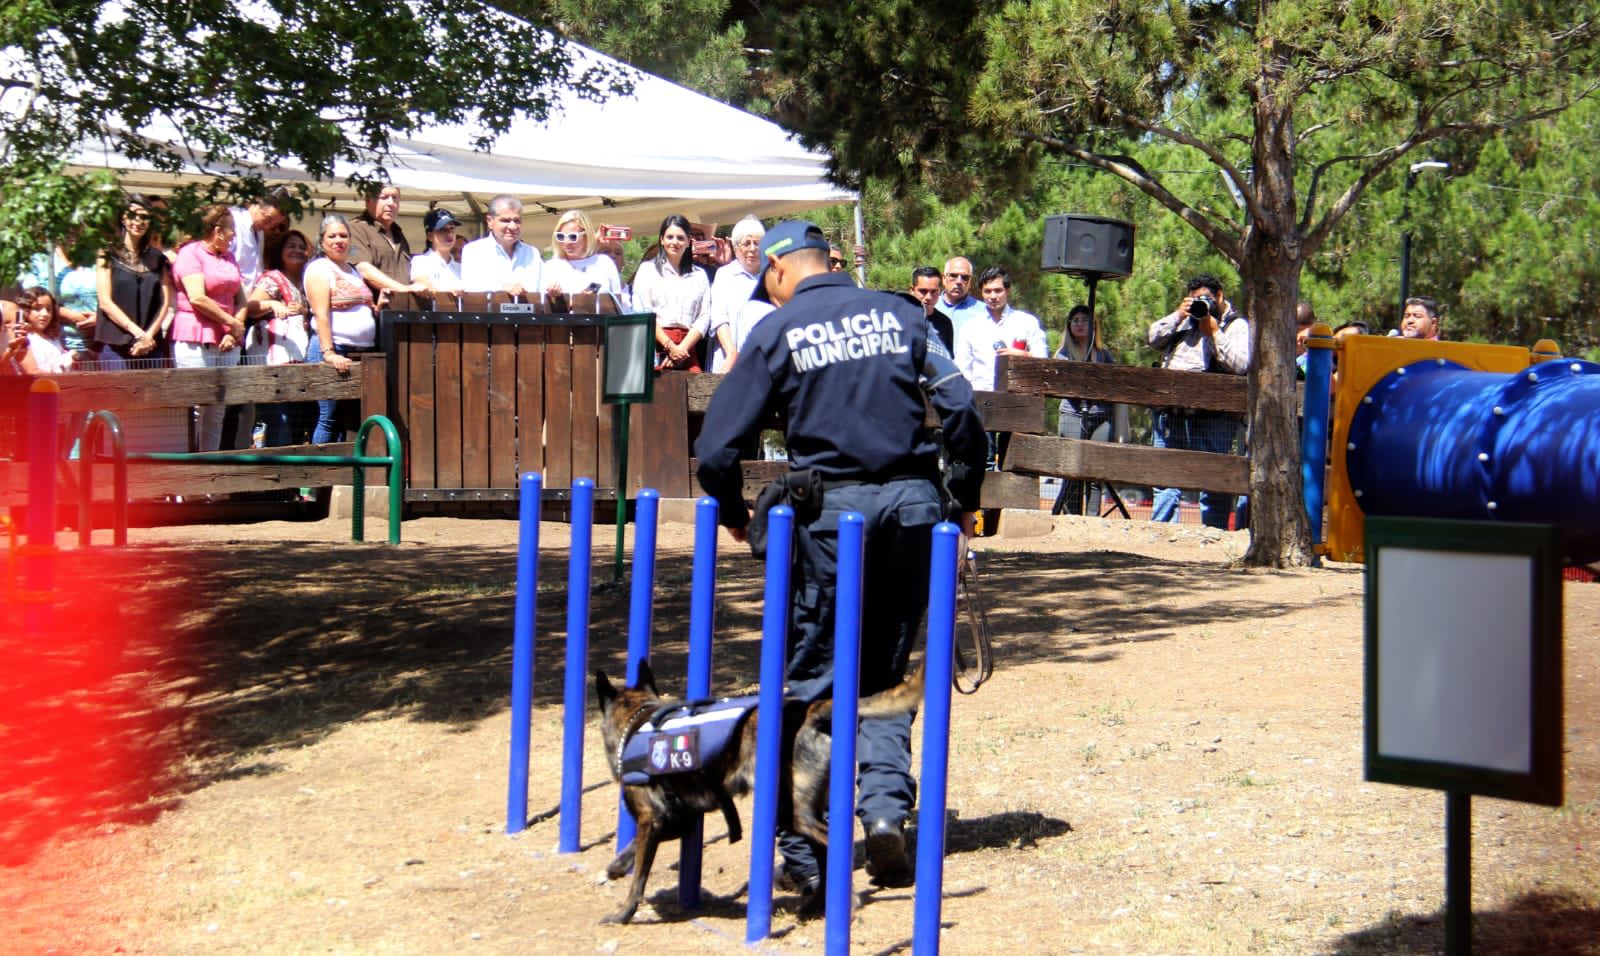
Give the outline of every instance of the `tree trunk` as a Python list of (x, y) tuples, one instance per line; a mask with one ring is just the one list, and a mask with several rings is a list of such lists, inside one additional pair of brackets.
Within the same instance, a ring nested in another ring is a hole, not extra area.
[(1240, 271), (1251, 320), (1252, 357), (1249, 371), (1251, 484), (1249, 516), (1251, 543), (1244, 560), (1248, 566), (1281, 568), (1308, 565), (1313, 557), (1303, 502), (1295, 393), (1295, 314), (1303, 258), (1294, 185), (1294, 141), (1291, 104), (1281, 103), (1274, 97), (1276, 77), (1264, 76), (1256, 91), (1253, 190), (1258, 201), (1246, 235)]

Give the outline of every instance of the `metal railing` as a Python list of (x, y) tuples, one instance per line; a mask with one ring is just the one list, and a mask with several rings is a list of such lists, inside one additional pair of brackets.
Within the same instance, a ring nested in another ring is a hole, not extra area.
[[(126, 544), (126, 468), (129, 463), (156, 463), (186, 465), (270, 465), (351, 467), (353, 471), (352, 541), (364, 541), (365, 468), (382, 467), (388, 470), (389, 512), (389, 544), (399, 544), (404, 496), (404, 454), (397, 429), (385, 415), (371, 415), (360, 425), (354, 448), (365, 449), (368, 434), (376, 427), (384, 436), (384, 453), (379, 455), (357, 454), (348, 455), (284, 454), (263, 450), (245, 453), (229, 452), (181, 453), (156, 452), (137, 454), (126, 453), (115, 414), (101, 409), (87, 416), (80, 458), (80, 542), (87, 543), (92, 531), (92, 470), (95, 463), (104, 462), (113, 465), (119, 506), (115, 519), (117, 544)], [(99, 454), (100, 428), (108, 428), (114, 446), (110, 457)]]

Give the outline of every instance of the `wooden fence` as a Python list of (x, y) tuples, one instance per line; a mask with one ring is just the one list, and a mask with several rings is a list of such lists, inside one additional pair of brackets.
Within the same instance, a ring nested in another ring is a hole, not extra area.
[[(346, 376), (323, 364), (70, 373), (49, 377), (59, 385), (62, 417), (75, 425), (91, 410), (106, 409), (116, 412), (156, 408), (183, 408), (199, 404), (236, 404), (309, 401), (319, 399), (360, 399), (364, 414), (384, 411), (385, 377), (384, 356), (375, 354), (354, 365)], [(129, 497), (134, 499), (288, 489), (350, 483), (349, 467), (238, 465), (203, 466), (146, 464), (129, 470)], [(33, 379), (21, 377), (0, 377), (0, 469), (0, 503), (16, 503), (26, 499), (28, 485), (26, 396)], [(77, 502), (77, 463), (63, 459), (58, 466), (58, 498), (65, 504)], [(295, 446), (273, 449), (285, 453), (352, 454), (352, 441), (319, 446)], [(102, 467), (96, 471), (110, 481), (110, 469)]]
[[(594, 477), (598, 497), (616, 499), (613, 409), (600, 401), (603, 319), (591, 312), (556, 316), (481, 312), (439, 313), (401, 311), (384, 314), (386, 355), (369, 355), (345, 377), (322, 365), (77, 373), (60, 376), (62, 413), (77, 416), (91, 410), (360, 398), (364, 414), (385, 413), (394, 420), (406, 445), (408, 502), (507, 502), (517, 497), (517, 475), (530, 470), (544, 471), (547, 497), (565, 498), (575, 477)], [(1000, 359), (996, 377), (1003, 389), (976, 396), (987, 428), (1012, 434), (1003, 469), (984, 481), (984, 508), (1039, 508), (1038, 477), (1046, 476), (1239, 493), (1248, 491), (1247, 457), (1061, 438), (1045, 433), (1047, 400), (1073, 397), (1156, 407), (1177, 407), (1243, 414), (1247, 403), (1247, 380), (1239, 376), (1015, 357)], [(699, 495), (690, 440), (722, 376), (668, 371), (656, 380), (653, 404), (632, 406), (628, 495), (651, 486), (670, 499)], [(349, 470), (306, 466), (215, 468), (144, 465), (130, 475), (130, 497), (267, 490), (348, 483)], [(27, 379), (0, 379), (0, 443), (13, 442), (10, 458), (20, 459)], [(26, 463), (0, 460), (0, 501), (15, 502), (26, 495)], [(751, 498), (787, 463), (754, 461), (745, 463), (746, 495)], [(75, 495), (75, 468), (61, 468), (62, 495)], [(349, 454), (351, 445), (321, 447), (324, 453)]]
[[(1039, 508), (1038, 477), (1046, 476), (1235, 493), (1248, 492), (1248, 459), (1242, 456), (1062, 438), (1046, 433), (1047, 399), (1078, 398), (1156, 407), (1174, 407), (1243, 414), (1247, 406), (1247, 381), (1241, 376), (1018, 357), (1001, 357), (996, 377), (1003, 390), (977, 393), (976, 401), (987, 429), (1012, 434), (1002, 471), (987, 476), (982, 493), (983, 508)], [(654, 445), (639, 473), (639, 481), (671, 498), (697, 495), (689, 436), (696, 418), (703, 415), (722, 375), (669, 372), (658, 376), (654, 403), (643, 409), (633, 428), (651, 433)], [(752, 498), (787, 463), (762, 461), (745, 463), (746, 496)]]
[(1014, 399), (1035, 399), (1039, 404), (1027, 414), (1034, 427), (1026, 429), (1009, 428), (1014, 433), (1003, 465), (1007, 473), (1031, 476), (1052, 476), (1156, 487), (1174, 487), (1240, 494), (1249, 491), (1249, 460), (1245, 456), (1071, 439), (1042, 434), (1045, 398), (1077, 398), (1162, 408), (1178, 408), (1244, 415), (1248, 406), (1248, 385), (1244, 376), (1020, 357), (1005, 357), (997, 371), (997, 380)]

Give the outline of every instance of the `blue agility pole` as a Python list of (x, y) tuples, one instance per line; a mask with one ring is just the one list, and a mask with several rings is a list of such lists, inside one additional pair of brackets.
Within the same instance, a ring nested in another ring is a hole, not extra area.
[(940, 522), (933, 531), (927, 638), (925, 654), (925, 695), (921, 779), (921, 797), (919, 809), (913, 949), (914, 956), (935, 956), (939, 951), (950, 725), (957, 574), (960, 530), (954, 523)]
[(1311, 541), (1314, 546), (1322, 542), (1322, 533), (1331, 395), (1331, 379), (1335, 342), (1326, 325), (1315, 324), (1307, 341), (1306, 380), (1302, 421), (1302, 470), (1303, 498), (1309, 525)]
[(791, 545), (794, 513), (791, 507), (782, 504), (769, 510), (762, 643), (761, 650), (757, 742), (748, 893), (746, 943), (752, 943), (770, 936), (781, 743), (783, 696), (790, 601)]
[(571, 543), (569, 557), (566, 661), (565, 665), (563, 758), (558, 853), (572, 853), (580, 850), (581, 800), (583, 785), (583, 742), (585, 722), (584, 703), (585, 699), (591, 578), (594, 481), (581, 477), (573, 482), (571, 502)]
[(519, 534), (517, 564), (517, 588), (515, 600), (510, 764), (508, 787), (506, 833), (520, 833), (527, 825), (527, 804), (531, 739), (531, 715), (535, 644), (540, 510), (542, 501), (542, 475), (532, 472), (521, 475), (519, 491)]
[[(654, 489), (641, 489), (637, 499), (629, 617), (626, 686), (636, 687), (640, 679), (640, 664), (649, 659), (653, 622), (653, 592), (655, 577), (658, 521), (660, 494)], [(636, 831), (636, 822), (629, 811), (619, 788), (616, 846), (619, 854), (633, 841)]]
[[(710, 699), (711, 685), (719, 509), (715, 499), (708, 496), (697, 500), (696, 513), (686, 697), (691, 700)], [(680, 843), (680, 855), (678, 896), (680, 906), (686, 909), (697, 908), (701, 903), (703, 817), (697, 816), (686, 827)]]
[(834, 641), (833, 701), (826, 892), (825, 952), (831, 956), (846, 956), (850, 953), (853, 849), (855, 819), (856, 758), (864, 549), (864, 517), (858, 512), (846, 512), (839, 516)]

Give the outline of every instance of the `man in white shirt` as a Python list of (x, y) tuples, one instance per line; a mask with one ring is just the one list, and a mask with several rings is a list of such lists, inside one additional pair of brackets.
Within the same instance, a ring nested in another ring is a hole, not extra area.
[(269, 239), (284, 231), (288, 224), (285, 208), (289, 196), (283, 186), (276, 186), (246, 207), (231, 208), (235, 228), (232, 251), (241, 274), (247, 296), (263, 270), (264, 247)]
[(1002, 355), (1029, 355), (1047, 358), (1047, 343), (1040, 321), (1030, 313), (1012, 308), (1009, 304), (1011, 281), (1003, 266), (991, 266), (981, 275), (980, 288), (986, 310), (985, 318), (969, 320), (956, 330), (956, 363), (975, 391), (994, 391), (996, 357)]
[(736, 360), (740, 337), (738, 331), (739, 316), (754, 290), (761, 266), (759, 247), (766, 230), (755, 217), (745, 217), (734, 226), (731, 237), (735, 258), (718, 269), (711, 288), (712, 371), (718, 373), (726, 372)]
[(542, 259), (537, 249), (520, 240), (522, 229), (522, 203), (515, 196), (501, 195), (491, 200), (487, 217), (488, 235), (468, 243), (462, 250), (461, 263), (462, 280), (467, 292), (506, 292), (512, 295), (539, 294)]
[[(994, 390), (997, 357), (1003, 355), (1030, 355), (1043, 358), (1048, 356), (1047, 342), (1040, 321), (1031, 314), (1009, 306), (1011, 279), (1003, 266), (988, 267), (981, 275), (979, 286), (985, 309), (984, 316), (969, 319), (956, 330), (956, 364), (975, 392)], [(990, 453), (989, 470), (998, 470), (1009, 440), (1009, 433), (989, 432)]]

